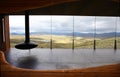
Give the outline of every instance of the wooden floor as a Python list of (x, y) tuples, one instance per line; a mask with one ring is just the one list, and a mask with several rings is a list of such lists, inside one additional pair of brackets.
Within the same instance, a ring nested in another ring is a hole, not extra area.
[(11, 65), (21, 68), (37, 70), (51, 70), (68, 69), (74, 69), (83, 68), (94, 67), (106, 65), (115, 64), (120, 63), (120, 51), (119, 49), (115, 51), (112, 49), (96, 49), (96, 51), (95, 51), (92, 49), (74, 49), (76, 50), (68, 49), (52, 49), (54, 50), (46, 49), (42, 49), (38, 48), (32, 49), (29, 53), (29, 50), (21, 50), (13, 48), (10, 48), (12, 49), (8, 52), (10, 53), (6, 53), (6, 59)]
[(5, 59), (4, 53), (1, 51), (0, 52), (0, 73), (1, 77), (120, 77), (120, 64), (105, 65), (103, 66), (88, 68), (81, 69), (77, 69), (65, 70), (66, 69), (58, 70), (39, 70), (39, 71), (37, 70), (23, 69), (15, 67), (9, 64)]

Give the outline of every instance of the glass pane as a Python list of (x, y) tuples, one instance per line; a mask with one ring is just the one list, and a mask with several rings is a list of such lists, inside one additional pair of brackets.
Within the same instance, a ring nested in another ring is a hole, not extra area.
[[(72, 48), (73, 40), (73, 27), (74, 29), (74, 47), (77, 48), (93, 48), (93, 42), (94, 38), (93, 32), (94, 34), (94, 27), (95, 23), (94, 19), (95, 17), (93, 16), (74, 16), (74, 27), (73, 24), (73, 16), (52, 16), (52, 24), (51, 21), (51, 16), (43, 16), (37, 15), (33, 15), (31, 16), (30, 17), (30, 28), (31, 40), (32, 42), (36, 42), (38, 43), (38, 47), (43, 48), (50, 48), (51, 43), (51, 28), (52, 30), (52, 47), (55, 48)], [(96, 44), (96, 48), (114, 48), (115, 32), (116, 17), (96, 17)], [(10, 26), (10, 41), (11, 47), (13, 47), (17, 44), (23, 42), (24, 42), (25, 28), (25, 20), (23, 15), (19, 15), (19, 16), (16, 15), (12, 16), (13, 15), (9, 16)], [(117, 48), (120, 48), (120, 20), (118, 16), (117, 21)]]
[(71, 16), (52, 16), (52, 47), (55, 48), (72, 48), (72, 39), (73, 25), (73, 17)]
[(93, 38), (94, 28), (94, 18), (96, 17), (92, 16), (75, 16), (74, 19), (75, 20), (74, 23), (74, 31), (75, 39), (74, 37), (75, 45), (74, 47), (77, 48), (93, 48), (93, 44), (94, 36)]
[(120, 17), (117, 17), (117, 48), (120, 49)]
[(9, 17), (10, 31), (10, 45), (11, 47), (15, 47), (15, 45), (20, 43), (23, 42), (24, 42), (25, 28), (25, 19), (23, 18), (26, 18), (22, 15), (18, 15), (20, 16), (14, 15), (15, 16), (11, 15)]
[(30, 18), (30, 35), (31, 33), (30, 37), (31, 35), (31, 40), (32, 42), (36, 42), (37, 43), (39, 48), (50, 48), (50, 44), (51, 34), (51, 16), (45, 16), (35, 15), (31, 15)]
[(115, 33), (115, 22), (116, 18), (114, 17), (96, 17), (96, 41), (97, 39), (96, 44), (96, 48), (114, 48)]

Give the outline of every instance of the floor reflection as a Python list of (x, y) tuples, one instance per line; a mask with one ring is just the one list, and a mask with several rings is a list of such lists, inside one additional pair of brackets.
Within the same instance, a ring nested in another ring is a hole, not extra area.
[(95, 51), (92, 49), (74, 49), (76, 50), (68, 49), (51, 49), (53, 50), (47, 49), (39, 49), (41, 48), (32, 49), (29, 53), (29, 50), (21, 50), (13, 48), (12, 47), (9, 53), (6, 53), (6, 58), (9, 63), (17, 67), (30, 69), (41, 70), (47, 70), (62, 69), (66, 69), (81, 68), (94, 67), (98, 66), (107, 65), (111, 64), (120, 63), (120, 49), (119, 49), (115, 51), (113, 50), (115, 49), (96, 49)]
[(18, 59), (17, 66), (17, 67), (30, 69), (34, 69), (38, 63), (38, 59), (34, 56), (25, 56), (27, 57), (22, 57)]

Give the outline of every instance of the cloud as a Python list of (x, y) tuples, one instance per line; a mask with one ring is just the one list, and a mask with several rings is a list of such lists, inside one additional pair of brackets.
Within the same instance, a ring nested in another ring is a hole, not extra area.
[[(53, 32), (64, 32), (71, 33), (73, 30), (73, 26), (74, 28), (75, 33), (76, 32), (85, 32), (90, 33), (94, 32), (95, 24), (95, 16), (74, 16), (74, 22), (73, 21), (73, 16), (47, 16), (34, 15), (30, 16), (30, 31), (33, 32), (50, 32), (51, 30), (51, 25), (52, 27)], [(115, 31), (116, 21), (116, 17), (101, 17), (97, 16), (96, 19), (96, 29), (97, 33), (113, 32)], [(24, 16), (10, 16), (10, 27), (11, 31), (16, 30), (21, 30), (21, 31), (23, 30), (25, 25), (24, 26), (25, 22), (24, 24), (25, 19), (24, 21)], [(120, 21), (118, 17), (117, 20), (117, 31), (120, 32)], [(74, 26), (72, 25), (74, 24)]]
[(97, 33), (102, 33), (115, 32), (116, 24), (116, 17), (97, 17), (96, 20), (96, 29)]
[(24, 27), (25, 23), (25, 19), (23, 18), (26, 18), (22, 15), (17, 16), (19, 15), (15, 16), (17, 15), (11, 16), (13, 15), (9, 16), (9, 18), (10, 26), (19, 27)]
[(91, 16), (93, 17), (87, 16), (75, 16), (74, 18), (74, 22), (75, 30), (76, 32), (80, 31), (78, 32), (92, 32), (94, 27), (94, 18), (96, 17)]

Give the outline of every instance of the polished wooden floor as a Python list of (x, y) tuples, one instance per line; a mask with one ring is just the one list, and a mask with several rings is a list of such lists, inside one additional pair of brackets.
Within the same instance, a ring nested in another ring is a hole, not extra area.
[(40, 70), (49, 70), (66, 69), (74, 69), (83, 68), (94, 67), (101, 66), (105, 65), (116, 64), (120, 63), (120, 49), (116, 50), (116, 51), (112, 49), (96, 49), (95, 51), (92, 49), (74, 49), (76, 50), (68, 49), (54, 49), (52, 50), (48, 49), (44, 49), (36, 48), (29, 51), (30, 50), (21, 50), (13, 48), (12, 47), (9, 53), (6, 53), (6, 59), (11, 65), (21, 68), (29, 69)]
[(13, 66), (6, 61), (4, 54), (1, 50), (0, 52), (0, 77), (120, 77), (120, 63), (116, 64), (108, 65), (104, 65), (96, 67), (85, 68), (79, 69), (80, 68), (74, 69), (69, 69), (53, 70), (40, 70), (24, 69)]

